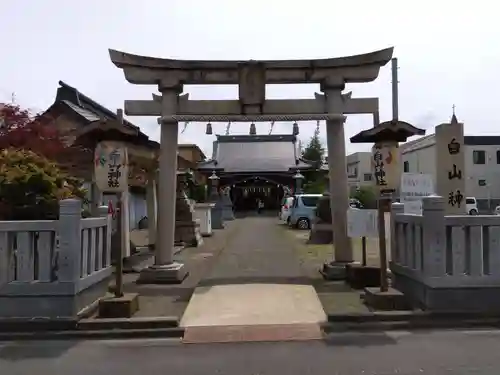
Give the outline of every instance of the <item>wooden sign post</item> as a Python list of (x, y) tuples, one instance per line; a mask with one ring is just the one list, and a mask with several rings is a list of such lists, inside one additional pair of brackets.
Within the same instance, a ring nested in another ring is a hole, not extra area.
[(120, 246), (116, 247), (117, 250), (114, 255), (115, 261), (115, 277), (116, 275), (115, 297), (123, 297), (123, 243), (127, 240), (125, 235), (128, 228), (123, 227), (126, 222), (123, 217), (127, 210), (124, 209), (124, 195), (128, 188), (128, 158), (127, 149), (121, 142), (103, 141), (98, 144), (95, 149), (94, 164), (94, 170), (95, 182), (101, 192), (114, 193), (118, 194), (117, 204), (116, 208), (118, 212), (117, 221), (117, 231), (119, 232)]
[(399, 151), (398, 142), (379, 142), (374, 145), (372, 149), (372, 161), (374, 169), (374, 175), (376, 184), (379, 191), (378, 208), (378, 227), (379, 247), (380, 269), (380, 291), (384, 292), (388, 290), (387, 270), (386, 234), (385, 221), (385, 213), (388, 209), (392, 200), (392, 195), (398, 188), (400, 180)]

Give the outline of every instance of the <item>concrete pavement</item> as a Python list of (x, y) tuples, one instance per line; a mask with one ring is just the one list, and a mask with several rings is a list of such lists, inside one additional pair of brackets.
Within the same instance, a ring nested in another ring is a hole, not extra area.
[(0, 373), (16, 375), (48, 374), (99, 375), (132, 375), (145, 372), (149, 375), (163, 374), (205, 375), (209, 374), (230, 375), (303, 375), (307, 374), (326, 375), (340, 374), (345, 375), (389, 374), (410, 375), (420, 374), (443, 375), (497, 375), (500, 368), (500, 357), (497, 352), (500, 345), (500, 331), (470, 331), (397, 332), (336, 334), (323, 341), (275, 343), (246, 343), (183, 345), (175, 340), (146, 340), (58, 341), (0, 343)]
[[(283, 233), (275, 217), (257, 216), (243, 219), (245, 224), (239, 226), (238, 231), (228, 242), (225, 248), (217, 257), (211, 270), (200, 282), (193, 294), (181, 320), (181, 326), (186, 328), (184, 339), (189, 342), (214, 342), (268, 340), (283, 339), (285, 330), (282, 326), (286, 326), (286, 333), (288, 340), (297, 337), (321, 339), (320, 324), (326, 321), (326, 315), (315, 290), (296, 256), (291, 239)], [(298, 330), (293, 331), (293, 324), (299, 325)], [(230, 327), (225, 332), (221, 327)], [(218, 329), (208, 329), (214, 326)]]

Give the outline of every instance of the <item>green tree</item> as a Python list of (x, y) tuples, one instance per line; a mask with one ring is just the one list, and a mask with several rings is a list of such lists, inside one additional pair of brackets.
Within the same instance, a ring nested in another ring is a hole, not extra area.
[(310, 139), (306, 147), (302, 151), (301, 157), (306, 161), (312, 162), (315, 170), (304, 173), (304, 183), (303, 190), (307, 193), (323, 193), (325, 185), (323, 174), (320, 169), (324, 162), (325, 150), (319, 136), (320, 132), (318, 124), (313, 135)]
[(63, 199), (72, 198), (78, 198), (85, 200), (85, 191), (82, 187), (82, 181), (63, 173), (55, 163), (31, 151), (11, 148), (0, 151), (0, 220), (28, 220), (55, 219), (58, 215), (58, 202)]
[(302, 159), (316, 163), (316, 168), (320, 168), (322, 166), (324, 159), (325, 150), (319, 136), (320, 132), (319, 130), (319, 126), (317, 126), (313, 135), (310, 139), (307, 145), (302, 152)]

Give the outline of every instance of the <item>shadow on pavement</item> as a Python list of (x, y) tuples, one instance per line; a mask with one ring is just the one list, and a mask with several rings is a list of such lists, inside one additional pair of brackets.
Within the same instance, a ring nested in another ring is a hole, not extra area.
[(77, 340), (63, 340), (59, 341), (45, 341), (41, 346), (39, 341), (19, 341), (8, 343), (4, 346), (0, 348), (0, 360), (15, 362), (30, 359), (54, 359), (63, 355), (68, 351), (79, 343)]
[(328, 346), (350, 346), (359, 347), (378, 346), (395, 345), (397, 344), (397, 340), (389, 336), (385, 333), (337, 333), (333, 332), (326, 335), (324, 339), (324, 343)]
[(266, 276), (239, 276), (235, 277), (229, 277), (225, 278), (221, 277), (209, 278), (204, 279), (197, 285), (200, 287), (205, 286), (203, 287), (222, 285), (249, 284), (279, 284), (302, 285), (312, 285), (312, 281), (309, 277), (301, 276), (294, 277)]
[(260, 213), (259, 213), (255, 210), (251, 210), (253, 211), (238, 211), (234, 212), (235, 219), (236, 218), (241, 219), (251, 217), (273, 217), (278, 218), (278, 212), (275, 210), (265, 210)]

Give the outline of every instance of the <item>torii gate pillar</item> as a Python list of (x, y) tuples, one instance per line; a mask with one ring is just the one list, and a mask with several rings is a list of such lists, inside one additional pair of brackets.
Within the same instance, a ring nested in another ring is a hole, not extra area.
[[(347, 234), (347, 211), (349, 207), (349, 198), (348, 179), (346, 165), (346, 150), (344, 126), (345, 117), (337, 119), (331, 119), (326, 121), (326, 128), (327, 138), (330, 202), (333, 231), (334, 257), (334, 261), (324, 265), (322, 272), (327, 279), (344, 279), (346, 274), (346, 264), (353, 262), (353, 258), (352, 243)], [(343, 103), (342, 92), (343, 86), (328, 85), (324, 84), (321, 88), (325, 94), (326, 104), (326, 111), (330, 113), (343, 113)]]
[[(178, 134), (178, 124), (176, 120), (169, 119), (160, 121), (161, 131), (160, 141), (161, 145), (159, 160), (159, 180), (157, 194), (157, 226), (154, 265), (142, 270), (137, 283), (178, 283), (183, 281), (188, 274), (186, 267), (181, 263), (175, 262), (173, 258), (174, 253), (176, 197)], [(182, 86), (175, 82), (169, 85), (162, 83), (159, 88), (162, 93), (162, 118), (166, 118), (177, 113), (177, 107)]]

